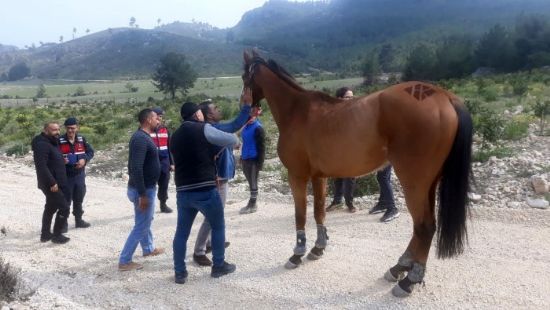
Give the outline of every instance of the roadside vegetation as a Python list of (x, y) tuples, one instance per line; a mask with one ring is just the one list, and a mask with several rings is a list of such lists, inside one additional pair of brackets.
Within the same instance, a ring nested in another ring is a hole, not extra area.
[(18, 292), (20, 281), (20, 270), (15, 268), (7, 262), (0, 256), (0, 302), (5, 301), (9, 302), (16, 298)]
[[(221, 108), (226, 119), (234, 117), (238, 112), (238, 98), (242, 85), (240, 78), (198, 79), (185, 98), (177, 97), (173, 100), (163, 98), (161, 94), (153, 92), (151, 81), (133, 81), (129, 87), (127, 81), (104, 83), (85, 83), (54, 85), (46, 83), (0, 85), (0, 93), (18, 94), (32, 98), (38, 92), (45, 92), (50, 100), (47, 104), (35, 104), (0, 108), (0, 152), (10, 155), (22, 155), (29, 152), (31, 138), (39, 132), (44, 121), (55, 120), (62, 122), (66, 117), (76, 116), (81, 123), (81, 132), (98, 150), (110, 148), (114, 145), (127, 142), (131, 133), (136, 127), (135, 115), (143, 107), (162, 106), (167, 112), (168, 125), (173, 131), (179, 124), (179, 108), (184, 100), (200, 101), (211, 97)], [(475, 160), (485, 161), (491, 156), (509, 156), (513, 151), (506, 148), (506, 141), (521, 139), (527, 135), (529, 125), (538, 126), (538, 134), (546, 135), (550, 133), (546, 125), (550, 103), (550, 80), (548, 70), (542, 69), (529, 72), (489, 75), (484, 77), (444, 80), (437, 83), (464, 98), (473, 116), (477, 142)], [(318, 90), (333, 94), (335, 89), (343, 85), (349, 85), (355, 88), (357, 95), (362, 95), (387, 86), (388, 84), (363, 85), (361, 78), (338, 79), (333, 76), (309, 76), (297, 78), (307, 89)], [(118, 95), (136, 95), (131, 99), (120, 101), (109, 99), (103, 101), (89, 102), (90, 95), (67, 99), (54, 96), (80, 87), (89, 92), (105, 92)], [(265, 104), (262, 119), (267, 129), (270, 146), (268, 157), (276, 157), (277, 129), (270, 115), (269, 108)], [(152, 93), (157, 95), (137, 100)], [(137, 92), (131, 92), (132, 87), (138, 88)]]

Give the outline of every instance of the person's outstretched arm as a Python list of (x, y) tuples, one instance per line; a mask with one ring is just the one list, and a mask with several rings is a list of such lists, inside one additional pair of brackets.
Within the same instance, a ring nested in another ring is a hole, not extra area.
[(204, 125), (204, 133), (206, 138), (209, 143), (222, 147), (231, 146), (237, 143), (239, 139), (235, 135), (231, 133), (227, 133), (216, 128), (209, 124)]
[(242, 95), (240, 100), (243, 105), (239, 114), (235, 119), (229, 122), (213, 124), (214, 127), (220, 130), (225, 132), (234, 133), (240, 130), (246, 123), (250, 117), (250, 113), (252, 101), (252, 95), (250, 89), (245, 88)]

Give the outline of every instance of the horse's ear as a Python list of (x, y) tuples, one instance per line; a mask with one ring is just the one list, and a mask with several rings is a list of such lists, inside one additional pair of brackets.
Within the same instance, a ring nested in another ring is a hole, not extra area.
[(255, 58), (260, 58), (260, 55), (257, 48), (253, 48), (252, 51), (252, 56)]
[(245, 64), (247, 64), (251, 62), (252, 58), (252, 56), (251, 56), (249, 51), (245, 49), (243, 52), (243, 59)]

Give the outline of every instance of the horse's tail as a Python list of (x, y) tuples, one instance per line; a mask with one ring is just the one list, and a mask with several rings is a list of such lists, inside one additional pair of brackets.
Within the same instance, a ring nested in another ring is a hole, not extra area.
[(437, 254), (439, 258), (449, 258), (462, 253), (467, 239), (467, 233), (466, 222), (469, 211), (468, 208), (468, 199), (469, 181), (471, 173), (471, 157), (473, 126), (471, 117), (465, 106), (460, 103), (452, 102), (458, 117), (458, 127), (451, 151), (446, 160), (443, 167), (441, 182), (439, 188), (439, 206), (437, 232), (437, 241), (438, 249)]

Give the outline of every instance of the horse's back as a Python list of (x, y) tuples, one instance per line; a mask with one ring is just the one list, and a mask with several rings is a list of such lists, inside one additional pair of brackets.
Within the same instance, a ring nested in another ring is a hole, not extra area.
[(428, 166), (436, 170), (431, 173), (437, 173), (450, 152), (458, 126), (458, 118), (453, 104), (459, 104), (459, 99), (453, 94), (439, 87), (424, 82), (407, 82), (390, 87), (382, 91), (378, 96), (380, 110), (379, 127), (380, 133), (388, 139), (388, 158), (399, 166), (415, 166), (419, 173), (427, 173)]

